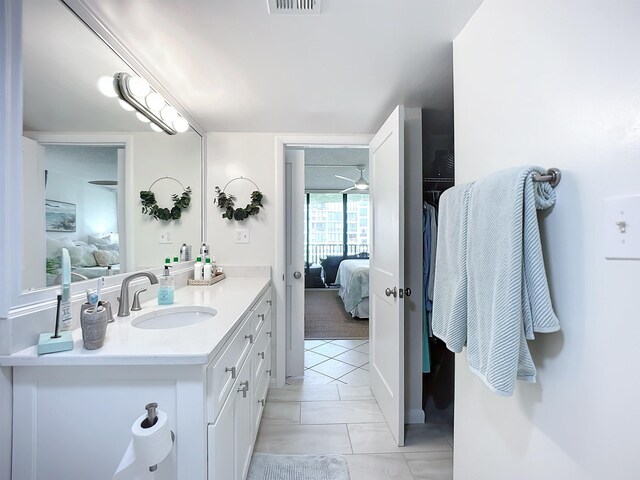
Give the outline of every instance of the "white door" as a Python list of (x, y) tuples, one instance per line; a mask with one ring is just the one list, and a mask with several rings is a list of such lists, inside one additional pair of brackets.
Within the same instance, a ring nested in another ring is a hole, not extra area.
[(285, 148), (285, 187), (286, 235), (286, 295), (286, 330), (287, 334), (286, 343), (287, 352), (286, 357), (286, 376), (302, 376), (304, 372), (304, 241), (304, 184), (304, 150)]
[(398, 106), (383, 125), (370, 143), (369, 152), (372, 237), (370, 263), (370, 382), (373, 393), (399, 446), (404, 446), (404, 307), (403, 303), (404, 263), (404, 107)]

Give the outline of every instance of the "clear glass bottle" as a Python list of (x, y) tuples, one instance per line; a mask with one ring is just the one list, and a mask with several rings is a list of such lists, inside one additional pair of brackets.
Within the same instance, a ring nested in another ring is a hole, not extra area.
[(171, 266), (165, 263), (164, 270), (164, 274), (159, 278), (158, 301), (158, 305), (169, 305), (174, 303), (174, 279), (169, 270)]

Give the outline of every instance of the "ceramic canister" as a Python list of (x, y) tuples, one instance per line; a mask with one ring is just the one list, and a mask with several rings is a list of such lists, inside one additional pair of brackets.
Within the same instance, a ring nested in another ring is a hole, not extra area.
[(108, 319), (108, 314), (107, 309), (99, 305), (97, 308), (88, 308), (81, 312), (81, 325), (84, 347), (85, 349), (90, 350), (98, 349), (103, 346), (106, 334)]

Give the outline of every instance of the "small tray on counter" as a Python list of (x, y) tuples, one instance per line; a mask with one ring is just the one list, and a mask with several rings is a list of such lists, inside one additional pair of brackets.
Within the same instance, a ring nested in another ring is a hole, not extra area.
[(208, 286), (213, 285), (219, 282), (225, 278), (226, 278), (226, 276), (223, 272), (222, 274), (216, 276), (210, 279), (206, 280), (202, 280), (188, 279), (188, 283), (186, 283), (190, 286)]

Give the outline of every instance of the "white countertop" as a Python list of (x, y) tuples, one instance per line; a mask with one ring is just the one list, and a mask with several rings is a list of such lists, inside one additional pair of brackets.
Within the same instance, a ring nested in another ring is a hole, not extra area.
[[(133, 312), (127, 317), (116, 317), (117, 305), (113, 306), (115, 322), (108, 324), (104, 346), (96, 350), (84, 350), (81, 329), (73, 330), (74, 350), (37, 356), (37, 346), (29, 347), (12, 355), (0, 356), (0, 366), (113, 365), (181, 365), (208, 364), (217, 354), (256, 300), (267, 288), (270, 283), (269, 278), (242, 277), (227, 278), (212, 286), (197, 287), (191, 286), (180, 288), (175, 291), (174, 304), (159, 306), (156, 299), (143, 303), (141, 312)], [(178, 306), (208, 306), (217, 309), (217, 314), (212, 318), (199, 323), (183, 327), (166, 329), (143, 329), (130, 326), (131, 322), (139, 315), (153, 311)]]

